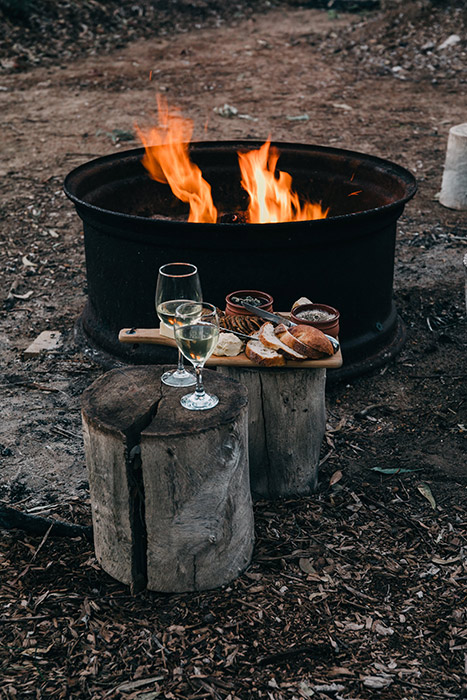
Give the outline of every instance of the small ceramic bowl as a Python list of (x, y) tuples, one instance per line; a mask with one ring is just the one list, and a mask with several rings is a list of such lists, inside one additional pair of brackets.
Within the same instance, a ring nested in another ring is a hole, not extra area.
[[(328, 305), (322, 304), (312, 303), (310, 304), (304, 304), (297, 307), (292, 311), (290, 318), (294, 323), (314, 326), (323, 332), (336, 338), (339, 333), (339, 324), (340, 314), (338, 310)], [(322, 315), (322, 320), (318, 319)]]
[[(251, 312), (246, 309), (238, 300), (245, 299), (245, 301), (249, 301), (255, 306), (264, 310), (271, 311), (273, 310), (273, 298), (270, 294), (256, 290), (238, 290), (227, 295), (226, 300), (226, 306), (225, 313), (228, 315), (251, 315)], [(261, 303), (255, 304), (251, 301), (252, 299), (261, 301)]]

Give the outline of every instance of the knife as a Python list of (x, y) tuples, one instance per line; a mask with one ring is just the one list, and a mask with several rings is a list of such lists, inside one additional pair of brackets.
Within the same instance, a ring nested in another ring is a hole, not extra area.
[(247, 302), (242, 301), (242, 306), (253, 314), (272, 322), (278, 324), (282, 323), (288, 327), (297, 325), (286, 318), (272, 313), (252, 305)]
[(221, 326), (219, 326), (219, 331), (227, 333), (231, 333), (243, 340), (248, 341), (253, 339), (250, 335), (234, 330)]
[[(297, 324), (284, 317), (277, 315), (265, 310), (259, 308), (248, 303), (249, 302), (242, 301), (242, 305), (249, 311), (253, 314), (258, 316), (264, 319), (272, 322), (277, 324), (281, 323), (288, 327), (296, 326)], [(335, 354), (338, 350), (340, 345), (336, 338), (325, 333), (324, 334), (329, 340), (333, 346)]]

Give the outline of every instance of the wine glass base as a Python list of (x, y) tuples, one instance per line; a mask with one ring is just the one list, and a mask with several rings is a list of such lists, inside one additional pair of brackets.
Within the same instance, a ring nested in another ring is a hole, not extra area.
[(180, 401), (181, 405), (186, 408), (190, 410), (205, 410), (210, 409), (216, 406), (219, 402), (218, 397), (214, 395), (210, 395), (205, 393), (201, 395), (197, 394), (194, 391), (193, 393), (183, 396)]
[(162, 383), (174, 387), (185, 387), (192, 386), (196, 384), (196, 379), (194, 374), (186, 370), (181, 371), (179, 370), (173, 370), (164, 373), (161, 378)]

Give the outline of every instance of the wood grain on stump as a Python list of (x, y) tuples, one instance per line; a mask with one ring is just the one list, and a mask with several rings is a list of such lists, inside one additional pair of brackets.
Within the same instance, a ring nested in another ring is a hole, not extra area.
[(321, 443), (324, 436), (326, 419), (325, 406), (326, 369), (297, 369), (279, 368), (251, 369), (222, 367), (217, 370), (247, 386), (249, 397), (249, 453), (251, 490), (255, 497), (272, 498), (312, 494), (316, 489), (318, 481), (318, 467)]
[(188, 411), (179, 404), (180, 397), (191, 389), (177, 389), (161, 384), (160, 377), (167, 367), (145, 366), (112, 370), (98, 379), (83, 395), (82, 410), (86, 458), (89, 476), (96, 556), (104, 570), (118, 580), (137, 590), (147, 585), (150, 590), (169, 592), (204, 590), (225, 584), (239, 574), (249, 563), (253, 546), (253, 516), (248, 474), (247, 391), (237, 382), (208, 370), (204, 372), (206, 389), (218, 394), (219, 406), (207, 411)]

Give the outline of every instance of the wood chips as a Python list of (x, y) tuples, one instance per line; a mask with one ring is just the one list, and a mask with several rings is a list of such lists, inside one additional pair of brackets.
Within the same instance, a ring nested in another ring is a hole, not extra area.
[(1, 603), (1, 698), (73, 698), (150, 700), (158, 698), (234, 700), (248, 698), (275, 700), (302, 698), (357, 700), (367, 698), (461, 698), (467, 655), (467, 613), (466, 600), (467, 560), (464, 553), (467, 531), (467, 504), (455, 489), (434, 508), (419, 490), (417, 475), (370, 476), (367, 481), (333, 475), (329, 469), (320, 493), (310, 498), (255, 504), (257, 544), (251, 566), (239, 579), (223, 589), (197, 594), (159, 595), (146, 592), (132, 598), (126, 587), (113, 581), (97, 565), (91, 544), (82, 538), (33, 537), (18, 531), (3, 531), (0, 546), (2, 569)]

